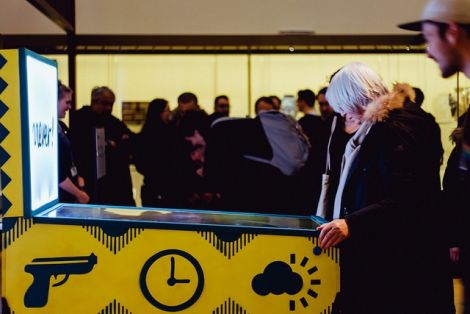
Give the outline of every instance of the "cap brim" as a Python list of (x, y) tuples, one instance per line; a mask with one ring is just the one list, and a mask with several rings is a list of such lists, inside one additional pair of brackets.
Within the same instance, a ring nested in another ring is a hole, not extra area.
[(397, 26), (402, 29), (414, 31), (421, 31), (422, 25), (422, 21), (417, 21), (408, 23), (400, 24)]

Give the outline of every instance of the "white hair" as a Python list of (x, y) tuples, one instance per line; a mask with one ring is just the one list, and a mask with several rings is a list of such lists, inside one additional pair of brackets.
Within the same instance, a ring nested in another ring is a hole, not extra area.
[(361, 114), (369, 103), (381, 96), (388, 93), (388, 90), (381, 78), (370, 68), (366, 64), (355, 62), (346, 65), (333, 75), (331, 82), (327, 90), (326, 97), (329, 103), (334, 110), (341, 115), (347, 114)]

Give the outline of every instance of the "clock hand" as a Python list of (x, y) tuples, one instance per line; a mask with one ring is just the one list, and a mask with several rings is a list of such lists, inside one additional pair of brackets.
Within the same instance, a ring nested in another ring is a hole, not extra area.
[(176, 281), (176, 278), (174, 277), (175, 267), (175, 261), (174, 257), (171, 257), (170, 264), (170, 276), (167, 281), (168, 285), (171, 286), (175, 285)]
[(167, 283), (169, 286), (173, 286), (178, 283), (188, 283), (191, 281), (188, 279), (176, 279), (174, 275), (175, 271), (175, 261), (174, 257), (171, 257), (170, 262), (170, 278), (168, 278)]
[(175, 269), (175, 261), (174, 257), (171, 257), (171, 264), (170, 275), (170, 279), (175, 279), (174, 275)]
[(173, 286), (178, 283), (190, 283), (190, 279), (182, 279), (170, 278), (167, 280), (167, 284), (170, 286)]

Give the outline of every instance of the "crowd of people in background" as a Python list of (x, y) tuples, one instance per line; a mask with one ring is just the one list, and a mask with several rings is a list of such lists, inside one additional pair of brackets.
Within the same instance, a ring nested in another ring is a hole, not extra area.
[[(182, 93), (177, 100), (177, 107), (171, 111), (168, 100), (157, 98), (149, 103), (145, 120), (140, 133), (134, 133), (120, 120), (111, 114), (115, 99), (114, 91), (105, 86), (92, 89), (90, 103), (70, 115), (70, 129), (61, 121), (61, 160), (68, 160), (61, 162), (61, 201), (98, 204), (134, 206), (133, 188), (129, 166), (133, 163), (144, 178), (140, 193), (143, 207), (189, 208), (256, 211), (261, 212), (313, 214), (316, 207), (319, 184), (313, 184), (321, 175), (331, 122), (334, 115), (325, 98), (326, 87), (322, 89), (317, 97), (312, 90), (299, 90), (296, 107), (305, 115), (299, 121), (281, 112), (281, 99), (273, 95), (260, 97), (254, 104), (255, 118), (230, 118), (230, 98), (225, 95), (215, 96), (213, 113), (209, 115), (201, 109), (196, 94), (189, 92)], [(71, 108), (72, 90), (60, 83), (59, 105), (60, 119)], [(104, 129), (104, 162), (101, 166), (97, 161), (98, 150), (97, 129)], [(320, 105), (320, 116), (313, 111), (317, 98)], [(74, 188), (69, 188), (69, 180)]]

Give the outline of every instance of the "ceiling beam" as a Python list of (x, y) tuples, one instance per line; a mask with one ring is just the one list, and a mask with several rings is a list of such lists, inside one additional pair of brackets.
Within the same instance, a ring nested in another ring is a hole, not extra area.
[(53, 22), (57, 25), (63, 30), (68, 33), (75, 33), (75, 0), (26, 0), (31, 4), (40, 11)]
[(24, 47), (39, 53), (66, 53), (67, 47), (67, 37), (64, 35), (10, 35), (0, 34), (0, 48), (5, 49), (15, 49)]
[[(196, 36), (159, 36), (137, 35), (75, 35), (74, 40), (74, 45), (78, 54), (95, 53), (202, 53), (224, 53), (233, 52), (244, 53), (248, 52), (257, 53), (271, 51), (275, 53), (302, 52), (349, 52), (353, 51), (369, 53), (386, 51), (395, 52), (422, 52), (424, 48), (421, 37), (414, 35), (364, 35), (356, 36), (334, 35), (330, 36), (324, 35), (269, 35), (259, 36), (255, 35), (223, 36), (204, 35)], [(66, 35), (0, 35), (0, 47), (7, 48), (13, 48), (26, 47), (40, 53), (69, 53), (69, 46)]]
[(421, 44), (420, 39), (417, 35), (188, 35), (84, 35), (77, 35), (77, 45), (127, 46), (131, 45), (174, 46), (225, 46), (236, 45), (255, 46), (278, 45), (414, 45)]

